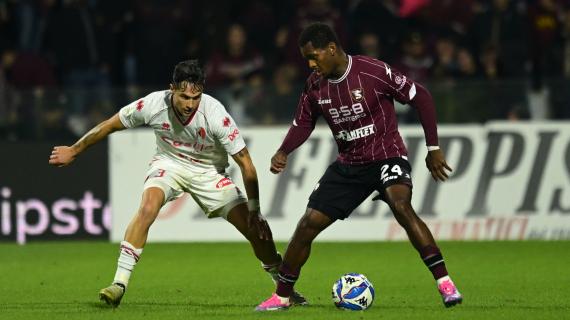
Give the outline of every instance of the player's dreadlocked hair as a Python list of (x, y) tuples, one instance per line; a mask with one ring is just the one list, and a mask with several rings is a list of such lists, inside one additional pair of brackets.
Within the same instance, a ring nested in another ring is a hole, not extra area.
[(320, 22), (316, 22), (306, 27), (301, 33), (298, 42), (298, 44), (301, 48), (309, 42), (311, 42), (313, 47), (320, 49), (324, 48), (331, 42), (335, 43), (338, 47), (340, 44), (338, 38), (336, 34), (331, 27), (325, 24)]
[(178, 89), (184, 89), (187, 84), (192, 84), (199, 88), (203, 89), (205, 81), (205, 76), (204, 72), (199, 63), (195, 58), (194, 60), (188, 60), (180, 62), (175, 66), (172, 79), (174, 87)]

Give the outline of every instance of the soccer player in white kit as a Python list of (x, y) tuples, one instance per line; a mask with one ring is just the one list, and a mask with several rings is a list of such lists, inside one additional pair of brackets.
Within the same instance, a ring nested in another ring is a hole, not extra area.
[[(209, 218), (222, 217), (235, 226), (250, 242), (256, 256), (262, 263), (263, 268), (276, 280), (281, 259), (276, 250), (268, 224), (260, 212), (257, 174), (240, 131), (221, 103), (211, 96), (204, 93), (204, 73), (197, 60), (187, 60), (176, 65), (170, 90), (154, 92), (124, 107), (116, 114), (92, 129), (71, 146), (57, 146), (53, 148), (49, 163), (60, 167), (70, 164), (84, 150), (115, 131), (141, 126), (148, 126), (154, 129), (157, 149), (147, 172), (140, 206), (127, 228), (124, 239), (121, 243), (116, 274), (111, 285), (99, 292), (100, 299), (113, 307), (118, 307), (127, 287), (131, 273), (140, 257), (147, 239), (149, 229), (164, 204), (181, 196), (185, 192), (189, 193)], [(247, 199), (225, 171), (228, 166), (229, 153), (241, 169)], [(307, 304), (300, 294), (294, 293), (297, 304)]]

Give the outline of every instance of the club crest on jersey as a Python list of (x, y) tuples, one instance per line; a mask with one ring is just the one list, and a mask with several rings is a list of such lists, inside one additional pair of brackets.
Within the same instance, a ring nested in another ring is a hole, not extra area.
[(225, 117), (223, 120), (223, 126), (225, 127), (229, 127), (231, 125), (231, 121), (229, 117)]
[(166, 122), (163, 122), (161, 126), (162, 131), (163, 130), (170, 131), (170, 124)]
[(144, 105), (144, 104), (143, 100), (139, 100), (136, 105), (136, 109), (137, 111), (141, 111), (143, 109)]
[(205, 139), (206, 135), (206, 132), (204, 128), (202, 127), (201, 127), (197, 130), (197, 134), (203, 139)]
[(360, 102), (363, 100), (363, 90), (362, 88), (359, 88), (351, 90), (351, 93), (353, 101)]

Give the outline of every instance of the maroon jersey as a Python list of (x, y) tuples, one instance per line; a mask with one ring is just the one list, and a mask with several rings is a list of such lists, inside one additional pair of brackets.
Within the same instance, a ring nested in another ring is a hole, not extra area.
[(384, 62), (365, 56), (348, 56), (348, 66), (346, 71), (339, 79), (333, 80), (323, 78), (315, 73), (310, 75), (300, 99), (293, 124), (280, 149), (288, 154), (305, 141), (313, 130), (319, 116), (324, 117), (332, 132), (337, 144), (339, 153), (338, 160), (346, 164), (362, 164), (394, 157), (407, 156), (407, 151), (399, 132), (394, 106), (394, 99), (404, 104), (409, 104), (417, 108), (426, 137), (427, 145), (438, 146), (437, 132), (433, 100), (427, 90)]

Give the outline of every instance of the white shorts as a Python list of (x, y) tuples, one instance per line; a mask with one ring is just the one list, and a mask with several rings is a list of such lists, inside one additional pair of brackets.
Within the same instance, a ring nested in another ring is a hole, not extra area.
[(204, 172), (204, 170), (194, 171), (167, 159), (160, 159), (152, 162), (149, 167), (144, 185), (145, 190), (150, 187), (157, 187), (163, 190), (165, 198), (164, 203), (174, 200), (182, 196), (184, 192), (188, 192), (205, 213), (208, 218), (221, 217), (226, 219), (230, 210), (240, 203), (247, 203), (247, 199), (226, 173), (219, 173), (214, 169)]

